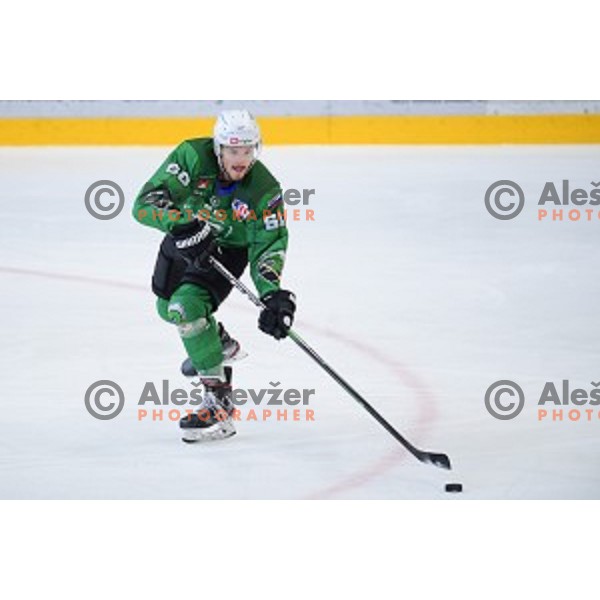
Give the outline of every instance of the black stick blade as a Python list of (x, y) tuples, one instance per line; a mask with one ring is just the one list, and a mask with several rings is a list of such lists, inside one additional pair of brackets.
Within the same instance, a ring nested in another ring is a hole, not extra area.
[(421, 458), (422, 462), (426, 462), (431, 464), (439, 468), (442, 468), (447, 470), (451, 470), (451, 465), (449, 457), (445, 454), (441, 453), (437, 453), (423, 452)]

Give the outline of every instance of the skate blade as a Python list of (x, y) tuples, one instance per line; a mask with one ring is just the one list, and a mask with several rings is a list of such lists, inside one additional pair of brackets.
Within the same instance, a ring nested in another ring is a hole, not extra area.
[(195, 428), (183, 429), (182, 441), (186, 443), (201, 443), (221, 440), (231, 437), (237, 433), (232, 422), (228, 421), (224, 421), (207, 428)]

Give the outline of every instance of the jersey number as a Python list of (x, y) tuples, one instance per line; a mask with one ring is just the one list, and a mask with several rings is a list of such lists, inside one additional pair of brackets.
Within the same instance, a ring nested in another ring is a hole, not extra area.
[(283, 215), (272, 214), (264, 218), (265, 230), (272, 230), (276, 229), (280, 227), (285, 227), (285, 220)]
[(190, 176), (187, 172), (182, 170), (180, 166), (176, 163), (170, 163), (167, 167), (166, 171), (171, 174), (176, 175), (179, 182), (185, 187), (189, 186), (190, 180)]

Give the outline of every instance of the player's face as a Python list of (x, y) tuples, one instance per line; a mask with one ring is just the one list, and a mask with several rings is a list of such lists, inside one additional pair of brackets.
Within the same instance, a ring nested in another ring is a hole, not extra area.
[(233, 181), (239, 181), (246, 175), (254, 159), (254, 147), (242, 147), (224, 146), (221, 155), (223, 167), (226, 175)]

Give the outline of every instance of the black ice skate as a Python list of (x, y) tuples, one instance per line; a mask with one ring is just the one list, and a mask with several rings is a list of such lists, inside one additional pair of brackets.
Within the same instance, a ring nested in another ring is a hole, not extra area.
[[(231, 337), (227, 332), (220, 321), (218, 324), (221, 341), (223, 348), (223, 361), (225, 365), (241, 360), (247, 356), (247, 353), (241, 349), (239, 342)], [(194, 377), (198, 375), (197, 371), (194, 367), (190, 358), (188, 358), (181, 364), (181, 370), (182, 374), (188, 377)]]
[(205, 391), (202, 404), (198, 411), (180, 419), (180, 427), (183, 433), (182, 440), (188, 443), (219, 440), (235, 435), (236, 431), (231, 416), (233, 412), (234, 406), (231, 400), (232, 388), (231, 382), (232, 378), (232, 367), (225, 367), (226, 380), (222, 381), (218, 379), (201, 379)]

